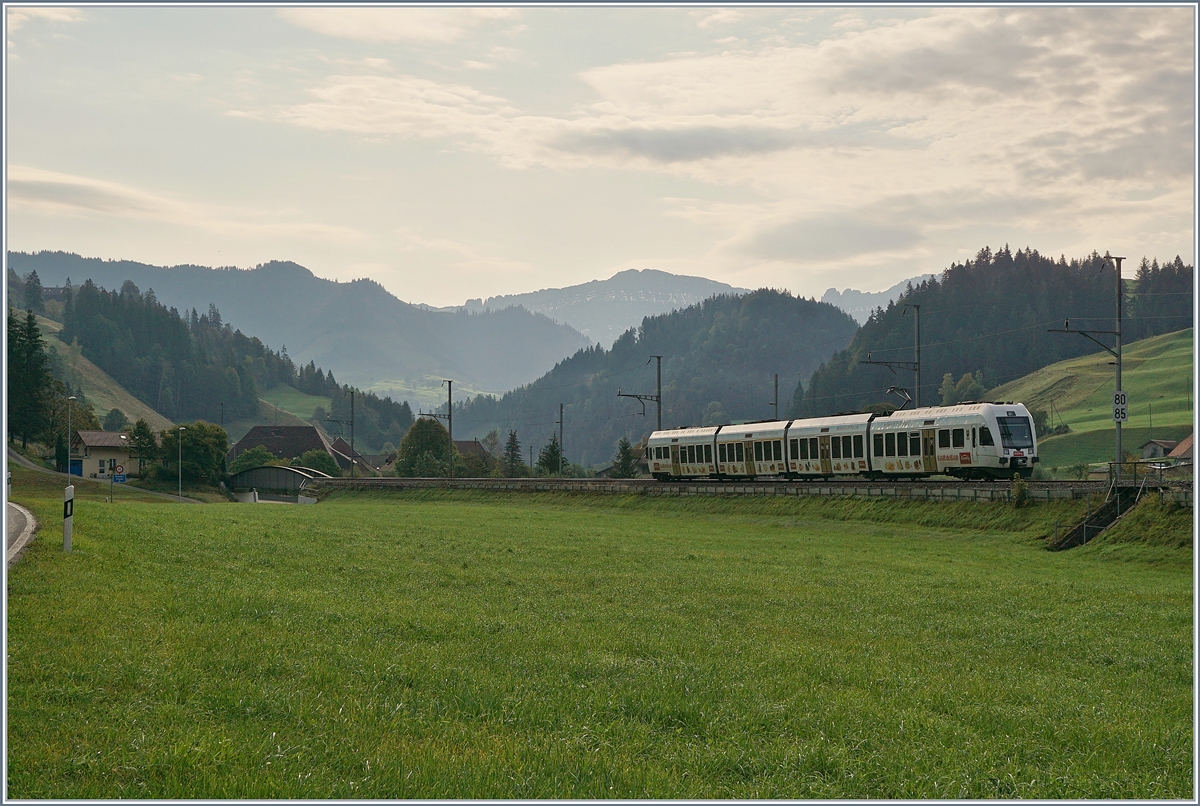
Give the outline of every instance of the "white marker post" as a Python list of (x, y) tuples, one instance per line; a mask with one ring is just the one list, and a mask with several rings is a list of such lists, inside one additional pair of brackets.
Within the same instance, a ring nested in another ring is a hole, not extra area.
[(63, 515), (63, 548), (64, 552), (72, 552), (73, 511), (74, 485), (68, 485), (65, 489)]

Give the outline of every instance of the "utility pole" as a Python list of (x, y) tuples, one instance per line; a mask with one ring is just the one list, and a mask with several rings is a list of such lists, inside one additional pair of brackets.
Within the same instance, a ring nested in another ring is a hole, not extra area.
[[(1069, 319), (1064, 321), (1064, 327), (1060, 329), (1049, 329), (1048, 332), (1076, 333), (1084, 336), (1097, 344), (1115, 358), (1115, 386), (1112, 416), (1115, 426), (1115, 448), (1114, 483), (1119, 486), (1123, 458), (1122, 445), (1122, 423), (1128, 419), (1128, 401), (1122, 387), (1122, 328), (1123, 306), (1123, 283), (1121, 273), (1121, 263), (1126, 258), (1112, 256), (1106, 253), (1102, 261), (1101, 270), (1112, 261), (1115, 265), (1116, 273), (1116, 311), (1115, 330), (1110, 331), (1070, 329)], [(1097, 339), (1094, 335), (1113, 335), (1115, 339), (1115, 349), (1109, 347)]]
[(449, 479), (454, 477), (453, 459), (454, 453), (454, 446), (452, 424), (452, 388), (453, 380), (448, 379), (444, 381), (447, 385), (448, 393), (447, 426), (448, 432), (449, 448), (448, 457)]
[(778, 420), (778, 373), (774, 373), (774, 395), (773, 400), (770, 404), (773, 408), (774, 419)]
[[(914, 327), (914, 361), (909, 362), (899, 361), (880, 361), (872, 360), (872, 354), (868, 351), (868, 358), (859, 362), (861, 364), (869, 364), (885, 366), (892, 370), (894, 374), (897, 368), (914, 371), (915, 377), (915, 408), (921, 408), (921, 379), (920, 338), (920, 305), (913, 304), (905, 306), (902, 316), (906, 316), (909, 306), (915, 310)], [(895, 387), (888, 389), (888, 393), (903, 391)]]
[(661, 386), (661, 355), (650, 356), (656, 360), (656, 396), (657, 420), (657, 430), (662, 431), (661, 412), (662, 395)]
[(355, 444), (354, 437), (355, 431), (354, 427), (355, 415), (355, 410), (354, 403), (355, 393), (352, 387), (350, 391), (351, 413), (351, 458), (351, 478), (355, 478), (355, 466), (356, 462), (355, 453)]
[(557, 423), (559, 427), (559, 446), (558, 469), (558, 474), (561, 478), (563, 469), (563, 416), (564, 404), (560, 403), (560, 410), (559, 419)]
[[(914, 326), (914, 330), (915, 380), (916, 386), (915, 390), (916, 398), (915, 408), (921, 408), (921, 366), (920, 343), (920, 305), (912, 305), (915, 311)], [(906, 314), (907, 310), (907, 305), (902, 315)]]
[(661, 354), (649, 357), (658, 361), (657, 370), (657, 394), (653, 395), (632, 394), (622, 393), (620, 386), (618, 389), (618, 397), (629, 397), (639, 400), (642, 406), (642, 416), (645, 416), (645, 403), (648, 401), (657, 403), (657, 430), (662, 431), (661, 416), (661, 404), (662, 400), (661, 385)]

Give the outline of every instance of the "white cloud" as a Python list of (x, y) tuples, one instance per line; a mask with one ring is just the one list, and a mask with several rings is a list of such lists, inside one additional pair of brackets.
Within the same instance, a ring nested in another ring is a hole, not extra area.
[(496, 21), (509, 21), (520, 15), (517, 9), (491, 8), (344, 8), (292, 8), (278, 10), (279, 16), (292, 24), (329, 36), (372, 42), (450, 43), (460, 39), (470, 31)]
[(710, 13), (706, 11), (696, 12), (692, 12), (693, 16), (699, 16), (696, 26), (702, 29), (706, 29), (721, 25), (731, 24), (740, 21), (744, 16), (744, 12), (738, 9), (726, 8)]
[(230, 111), (231, 115), (281, 121), (315, 129), (426, 138), (473, 134), (481, 126), (486, 126), (513, 112), (504, 99), (482, 93), (468, 86), (444, 84), (409, 75), (391, 77), (375, 75), (334, 75), (309, 92), (317, 98), (312, 102), (253, 111)]
[(31, 20), (42, 20), (50, 22), (63, 23), (77, 22), (87, 19), (80, 9), (65, 7), (14, 7), (10, 6), (7, 10), (7, 28), (10, 33), (19, 29), (27, 22)]
[(287, 213), (206, 204), (154, 193), (119, 183), (34, 168), (28, 166), (9, 164), (7, 190), (10, 207), (58, 215), (113, 217), (167, 223), (197, 229), (228, 237), (281, 237), (347, 243), (363, 240), (363, 234), (351, 228), (314, 222), (287, 221)]

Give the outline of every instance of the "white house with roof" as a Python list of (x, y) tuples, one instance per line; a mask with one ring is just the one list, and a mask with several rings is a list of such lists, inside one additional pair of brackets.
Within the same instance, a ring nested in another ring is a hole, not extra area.
[(123, 432), (95, 431), (82, 431), (75, 431), (71, 438), (70, 455), (71, 473), (85, 478), (108, 479), (115, 473), (117, 467), (121, 467), (127, 474), (137, 476), (139, 472), (137, 460), (130, 461), (130, 434)]

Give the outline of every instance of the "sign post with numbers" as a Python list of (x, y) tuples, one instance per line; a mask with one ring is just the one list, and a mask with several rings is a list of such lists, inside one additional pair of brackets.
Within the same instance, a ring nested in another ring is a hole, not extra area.
[(1119, 390), (1113, 394), (1112, 419), (1115, 423), (1125, 423), (1128, 418), (1128, 403), (1126, 394), (1123, 391)]
[(64, 552), (70, 552), (72, 548), (73, 514), (74, 486), (69, 484), (65, 489), (64, 497), (63, 518), (63, 548)]

